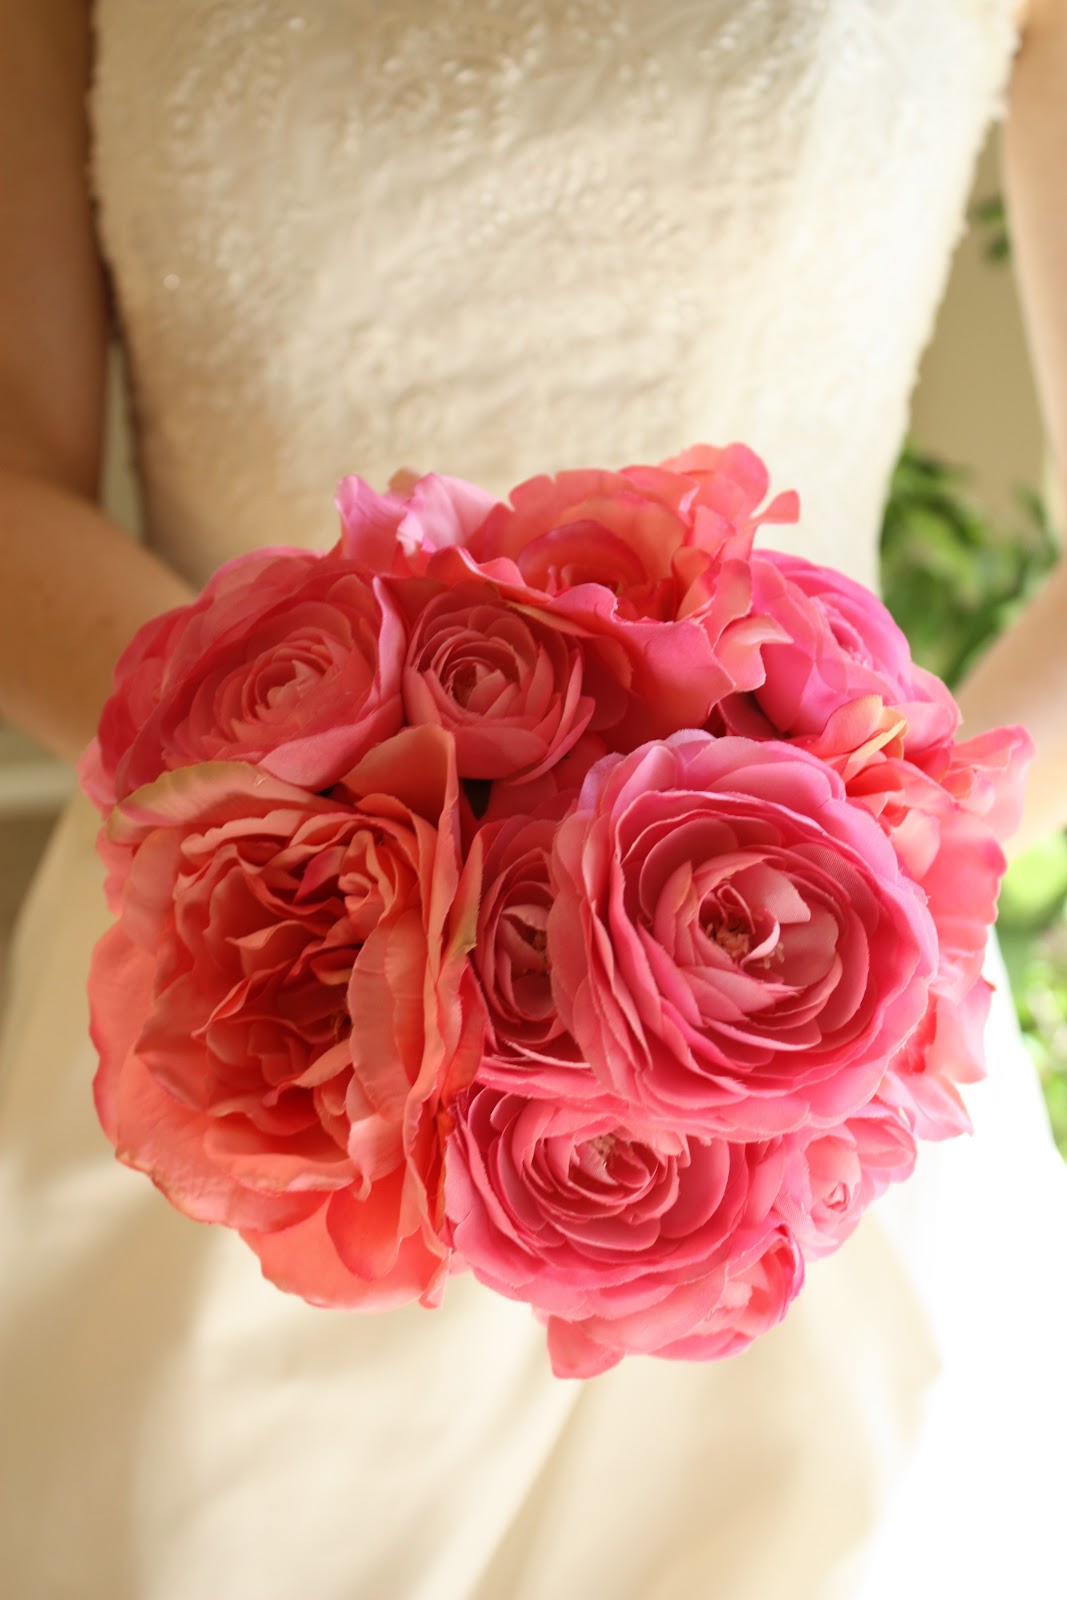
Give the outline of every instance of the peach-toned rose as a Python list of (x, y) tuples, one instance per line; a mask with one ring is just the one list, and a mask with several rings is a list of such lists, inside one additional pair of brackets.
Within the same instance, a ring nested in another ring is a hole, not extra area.
[(457, 842), (457, 793), (451, 741), (436, 728), (405, 732), (376, 749), (327, 800), (241, 764), (210, 764), (163, 776), (116, 807), (108, 831), (132, 855), (119, 920), (96, 947), (90, 985), (93, 1036), (102, 1058), (95, 1091), (101, 1120), (123, 1161), (148, 1173), (176, 1206), (195, 1218), (238, 1226), (275, 1282), (316, 1302), (374, 1307), (439, 1297), (448, 1255), (439, 1238), (441, 1157), (438, 1111), (471, 1077), (482, 1052), (482, 1007), (466, 956), (475, 932), (476, 879), (461, 870)]
[(903, 874), (895, 853), (874, 819), (848, 801), (839, 776), (813, 757), (786, 744), (682, 733), (623, 757), (606, 757), (588, 775), (577, 808), (559, 827), (551, 860), (557, 895), (548, 922), (548, 960), (561, 1017), (603, 1084), (660, 1123), (754, 1140), (812, 1123), (833, 1126), (860, 1108), (875, 1092), (891, 1057), (924, 1016), (937, 961), (936, 931), (922, 894)]
[[(630, 693), (625, 747), (662, 733), (704, 722), (716, 700), (730, 689), (748, 689), (763, 677), (757, 644), (778, 631), (752, 610), (748, 564), (753, 534), (760, 523), (796, 521), (797, 496), (783, 493), (761, 512), (757, 509), (767, 490), (768, 477), (762, 461), (742, 445), (719, 450), (703, 445), (658, 467), (632, 467), (619, 472), (573, 471), (529, 480), (512, 491), (510, 505), (497, 505), (460, 551), (444, 559), (473, 562), (514, 598), (549, 608), (554, 618), (622, 650), (614, 670)], [(441, 558), (433, 559), (428, 570), (441, 571)]]
[(115, 689), (102, 714), (98, 737), (83, 757), (83, 782), (102, 810), (169, 770), (206, 761), (241, 759), (311, 791), (327, 788), (402, 724), (401, 671), (406, 647), (406, 632), (383, 587), (350, 560), (308, 552), (272, 550), (239, 557), (218, 570), (195, 601), (162, 616), (142, 628), (115, 668)]
[(699, 563), (675, 564), (680, 552), (687, 549), (713, 554), (738, 535), (748, 551), (756, 528), (763, 523), (795, 521), (799, 510), (795, 494), (782, 494), (760, 513), (757, 508), (770, 487), (765, 465), (746, 446), (734, 445), (722, 450), (703, 445), (656, 467), (630, 467), (618, 472), (582, 469), (529, 480), (512, 491), (509, 505), (497, 505), (467, 543), (479, 563), (501, 558), (514, 562), (528, 585), (554, 595), (593, 583), (614, 592), (625, 615), (668, 621), (685, 614), (687, 585)]
[(556, 1375), (584, 1377), (603, 1371), (629, 1352), (705, 1358), (735, 1353), (781, 1318), (802, 1281), (802, 1258), (773, 1206), (786, 1168), (786, 1151), (778, 1144), (733, 1144), (626, 1121), (612, 1106), (536, 1098), (476, 1086), (460, 1100), (446, 1154), (446, 1210), (454, 1243), (477, 1277), (503, 1294), (528, 1301), (548, 1321), (550, 1353)]

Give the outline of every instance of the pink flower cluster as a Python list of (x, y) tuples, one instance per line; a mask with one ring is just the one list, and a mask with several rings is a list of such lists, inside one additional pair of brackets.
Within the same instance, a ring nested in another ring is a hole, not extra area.
[(957, 707), (942, 683), (912, 665), (905, 640), (877, 599), (838, 573), (752, 545), (759, 524), (797, 519), (794, 494), (766, 505), (767, 470), (746, 447), (697, 447), (657, 467), (570, 472), (521, 484), (505, 505), (460, 481), (430, 475), (381, 495), (354, 477), (340, 485), (341, 541), (327, 553), (271, 549), (223, 566), (195, 602), (148, 623), (125, 651), (81, 780), (107, 819), (99, 840), (115, 922), (95, 950), (90, 985), (98, 1115), (121, 1160), (149, 1175), (187, 1215), (237, 1228), (275, 1283), (318, 1304), (373, 1309), (440, 1301), (449, 1272), (464, 1269), (544, 1320), (555, 1372), (589, 1377), (634, 1352), (702, 1359), (735, 1353), (781, 1318), (802, 1285), (805, 1262), (839, 1247), (872, 1199), (913, 1170), (917, 1140), (949, 1137), (968, 1127), (959, 1085), (980, 1075), (988, 988), (979, 974), (1029, 746), (1020, 729), (957, 742)]

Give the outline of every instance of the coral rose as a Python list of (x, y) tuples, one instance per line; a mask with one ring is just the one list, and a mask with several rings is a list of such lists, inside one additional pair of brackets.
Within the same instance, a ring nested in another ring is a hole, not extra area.
[(759, 512), (769, 481), (763, 462), (743, 445), (720, 449), (701, 445), (657, 467), (632, 467), (616, 473), (591, 469), (532, 479), (512, 490), (510, 505), (497, 505), (467, 543), (467, 557), (513, 593), (535, 605), (543, 595), (553, 616), (621, 647), (630, 695), (627, 747), (655, 735), (703, 723), (718, 697), (732, 689), (748, 689), (763, 677), (757, 644), (777, 631), (752, 611), (748, 564), (754, 531), (761, 523), (796, 521), (796, 494), (783, 494)]
[(119, 919), (95, 950), (90, 983), (92, 1030), (101, 1058), (95, 1088), (99, 1116), (122, 1161), (148, 1173), (177, 1207), (193, 1217), (239, 1227), (274, 1282), (317, 1303), (377, 1307), (439, 1296), (448, 1256), (438, 1236), (441, 1168), (438, 1110), (470, 1079), (480, 1057), (483, 1024), (479, 996), (466, 958), (475, 928), (476, 882), (461, 871), (457, 842), (457, 785), (450, 741), (434, 728), (404, 732), (375, 751), (329, 800), (312, 795), (244, 765), (219, 763), (165, 775), (115, 808), (108, 831), (132, 853)]
[(874, 1094), (892, 1056), (924, 1016), (937, 963), (936, 929), (921, 892), (904, 876), (895, 853), (874, 818), (850, 803), (838, 774), (805, 752), (783, 744), (684, 732), (624, 756), (608, 756), (590, 771), (575, 811), (559, 825), (550, 868), (558, 891), (548, 922), (547, 956), (560, 1014), (599, 1079), (658, 1123), (755, 1140), (811, 1124), (834, 1125), (859, 1109)]
[(795, 494), (782, 494), (761, 513), (757, 508), (770, 487), (766, 468), (753, 452), (738, 444), (722, 449), (702, 445), (657, 467), (637, 466), (620, 471), (578, 470), (529, 480), (512, 491), (509, 504), (495, 507), (467, 544), (478, 563), (504, 558), (515, 563), (526, 584), (553, 595), (594, 583), (613, 592), (624, 615), (668, 621), (685, 614), (688, 586), (701, 563), (677, 559), (683, 550), (713, 554), (738, 535), (746, 551), (760, 523), (796, 521), (798, 508)]
[(98, 736), (82, 759), (82, 782), (102, 810), (169, 770), (208, 761), (241, 759), (311, 791), (327, 788), (402, 724), (401, 673), (406, 646), (405, 630), (381, 584), (371, 581), (357, 564), (338, 557), (297, 550), (268, 550), (237, 558), (215, 572), (197, 599), (143, 626), (116, 665), (114, 692), (103, 709)]
[(552, 1367), (558, 1376), (591, 1377), (633, 1352), (703, 1359), (736, 1353), (782, 1317), (802, 1282), (802, 1258), (774, 1206), (787, 1161), (780, 1144), (742, 1145), (648, 1127), (595, 1104), (530, 1098), (477, 1086), (461, 1099), (446, 1153), (446, 1211), (455, 1245), (478, 1279), (505, 1295), (527, 1301), (548, 1321)]
[(414, 621), (403, 678), (404, 700), (409, 723), (437, 723), (455, 738), (457, 766), (461, 779), (533, 779), (557, 764), (578, 741), (597, 709), (597, 701), (583, 690), (583, 655), (577, 640), (503, 600), (492, 584), (470, 581), (436, 594), (422, 607)]

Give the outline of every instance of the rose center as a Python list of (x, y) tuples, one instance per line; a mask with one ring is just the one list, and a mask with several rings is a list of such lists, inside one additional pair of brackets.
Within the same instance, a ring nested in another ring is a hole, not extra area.
[(480, 673), (477, 665), (472, 662), (465, 662), (456, 669), (452, 677), (450, 686), (452, 695), (459, 705), (466, 707), (479, 682)]
[(700, 920), (702, 929), (706, 936), (735, 961), (742, 961), (753, 949), (755, 930), (753, 914), (744, 897), (732, 883), (727, 882), (720, 885), (705, 897), (701, 907)]
[(740, 960), (747, 956), (751, 948), (751, 938), (748, 930), (737, 925), (725, 924), (713, 929), (711, 935), (715, 943), (736, 961)]
[(519, 910), (512, 910), (506, 919), (512, 931), (511, 944), (512, 960), (528, 970), (544, 973), (548, 971), (547, 950), (547, 928), (541, 919), (534, 920), (537, 914), (530, 906)]

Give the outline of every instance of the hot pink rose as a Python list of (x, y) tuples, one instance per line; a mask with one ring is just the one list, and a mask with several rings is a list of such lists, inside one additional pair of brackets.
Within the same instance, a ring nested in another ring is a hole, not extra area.
[(403, 679), (404, 701), (409, 723), (436, 723), (454, 736), (459, 776), (476, 779), (530, 779), (547, 771), (572, 749), (598, 710), (597, 700), (584, 690), (584, 660), (579, 641), (502, 599), (493, 585), (470, 580), (438, 593), (422, 606), (413, 625)]
[(178, 1208), (195, 1218), (239, 1227), (274, 1282), (317, 1303), (376, 1307), (439, 1297), (448, 1255), (439, 1238), (441, 1159), (437, 1112), (471, 1077), (480, 1057), (483, 1025), (479, 998), (467, 958), (475, 928), (476, 882), (462, 873), (457, 846), (457, 786), (450, 740), (434, 728), (403, 733), (371, 753), (330, 800), (314, 796), (243, 764), (212, 764), (166, 775), (115, 808), (109, 832), (132, 856), (119, 920), (96, 947), (90, 985), (92, 1028), (101, 1059), (95, 1087), (99, 1116), (122, 1161), (148, 1173)]
[(747, 737), (789, 739), (834, 764), (846, 779), (882, 750), (920, 760), (950, 746), (959, 720), (958, 708), (944, 684), (912, 663), (907, 640), (881, 602), (868, 590), (838, 572), (778, 551), (755, 553), (751, 565), (753, 611), (768, 618), (779, 633), (760, 647), (766, 677), (747, 694), (728, 695), (716, 709), (710, 725), (714, 731), (737, 733)]
[(876, 1091), (888, 1061), (924, 1016), (937, 961), (936, 931), (922, 894), (904, 875), (892, 847), (873, 817), (849, 803), (839, 776), (806, 752), (784, 744), (687, 733), (599, 763), (586, 780), (577, 809), (559, 825), (551, 863), (557, 892), (548, 925), (548, 961), (561, 1018), (603, 1084), (661, 1124), (758, 1140), (811, 1123), (833, 1126), (857, 1111)]
[(114, 692), (103, 710), (98, 737), (83, 757), (82, 782), (102, 810), (169, 770), (206, 761), (243, 760), (309, 790), (325, 789), (402, 724), (401, 673), (406, 646), (405, 630), (384, 589), (350, 561), (305, 551), (268, 550), (237, 558), (214, 573), (197, 600), (143, 626), (116, 665)]
[(841, 650), (857, 668), (870, 672), (872, 690), (882, 683), (888, 686), (888, 702), (905, 710), (908, 725), (905, 736), (905, 749), (910, 756), (949, 743), (959, 725), (959, 710), (944, 682), (913, 662), (907, 638), (883, 603), (867, 588), (836, 569), (818, 565), (798, 556), (775, 551), (761, 552), (761, 558), (770, 562), (818, 608)]
[(476, 1086), (460, 1102), (446, 1154), (446, 1210), (455, 1244), (477, 1278), (505, 1295), (527, 1301), (548, 1321), (552, 1367), (559, 1376), (592, 1377), (633, 1351), (705, 1359), (735, 1353), (780, 1319), (802, 1283), (802, 1258), (773, 1206), (785, 1171), (786, 1152), (777, 1145), (739, 1145), (626, 1122), (610, 1107), (537, 1099)]

